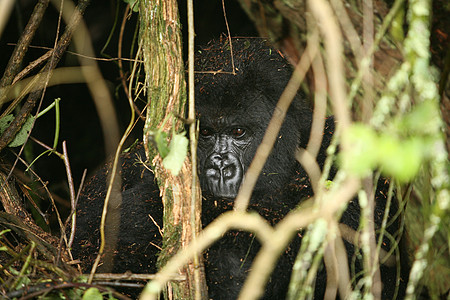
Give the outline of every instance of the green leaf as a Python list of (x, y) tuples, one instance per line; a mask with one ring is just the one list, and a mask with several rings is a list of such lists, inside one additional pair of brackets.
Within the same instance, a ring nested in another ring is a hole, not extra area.
[(399, 129), (406, 133), (415, 134), (419, 133), (424, 134), (432, 133), (437, 131), (440, 125), (440, 120), (439, 110), (435, 103), (431, 101), (426, 101), (419, 104), (413, 108), (411, 112), (404, 116), (399, 122)]
[(102, 300), (103, 298), (103, 297), (99, 290), (96, 288), (91, 287), (85, 292), (82, 298), (82, 300)]
[(0, 134), (1, 134), (9, 127), (11, 123), (14, 119), (14, 116), (11, 114), (9, 114), (0, 119)]
[(377, 134), (373, 129), (363, 124), (354, 123), (349, 129), (344, 137), (343, 137), (349, 147), (347, 151), (340, 153), (340, 158), (343, 168), (356, 175), (361, 176), (365, 175), (372, 170), (376, 166), (378, 158), (377, 139)]
[(124, 0), (124, 2), (130, 4), (130, 8), (135, 12), (138, 12), (139, 8), (139, 0)]
[(177, 176), (181, 169), (187, 154), (188, 147), (189, 141), (185, 136), (185, 132), (180, 134), (175, 134), (172, 139), (170, 145), (169, 153), (163, 160), (163, 164), (165, 168), (171, 171), (173, 175)]
[(423, 161), (423, 149), (422, 140), (415, 138), (400, 140), (394, 136), (382, 135), (379, 140), (380, 158), (379, 162), (382, 170), (382, 172), (395, 178), (402, 182), (407, 182), (413, 179), (418, 172)]
[(164, 158), (168, 155), (169, 151), (169, 149), (167, 139), (167, 133), (164, 132), (158, 129), (157, 130), (149, 132), (149, 135), (152, 140), (156, 145), (158, 151), (162, 158)]
[(8, 146), (11, 147), (15, 147), (23, 145), (27, 140), (29, 134), (32, 128), (35, 118), (34, 116), (30, 116), (25, 122), (22, 127), (21, 129), (16, 135), (14, 139)]

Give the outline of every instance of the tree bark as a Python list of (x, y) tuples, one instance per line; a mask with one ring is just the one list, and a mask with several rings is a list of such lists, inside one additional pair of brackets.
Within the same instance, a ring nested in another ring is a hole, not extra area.
[[(182, 58), (181, 33), (178, 11), (177, 1), (155, 1), (147, 0), (141, 1), (140, 12), (140, 37), (146, 76), (145, 81), (148, 100), (148, 106), (144, 132), (144, 142), (148, 157), (152, 162), (154, 171), (160, 188), (164, 206), (164, 226), (163, 249), (159, 257), (159, 267), (163, 266), (179, 249), (186, 247), (201, 229), (200, 213), (201, 215), (200, 189), (198, 185), (193, 191), (190, 184), (192, 176), (191, 163), (186, 159), (179, 175), (175, 176), (163, 167), (161, 157), (156, 151), (152, 141), (151, 132), (158, 130), (168, 133), (174, 132), (182, 132), (184, 128), (178, 117), (184, 115), (184, 106), (186, 102), (185, 71)], [(200, 287), (202, 298), (206, 300), (206, 286), (201, 258), (198, 266), (191, 261), (179, 273), (186, 276), (186, 280), (179, 282), (171, 282), (165, 298), (180, 299), (194, 299), (194, 287)], [(198, 200), (195, 208), (195, 212), (191, 212), (191, 195), (194, 191)], [(195, 283), (194, 276), (195, 270), (201, 270), (200, 282)], [(195, 226), (191, 226), (191, 213), (195, 213)]]

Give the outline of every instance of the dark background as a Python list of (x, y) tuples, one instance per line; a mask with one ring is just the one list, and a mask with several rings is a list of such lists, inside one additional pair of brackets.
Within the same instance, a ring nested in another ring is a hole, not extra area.
[[(60, 97), (60, 135), (57, 150), (62, 153), (61, 141), (66, 141), (75, 185), (77, 189), (83, 172), (87, 168), (89, 176), (106, 161), (103, 140), (103, 135), (95, 106), (85, 84), (67, 84), (47, 88), (42, 105), (42, 109), (51, 104), (55, 98)], [(91, 2), (85, 13), (85, 20), (89, 29), (97, 57), (102, 58), (117, 57), (117, 48), (120, 25), (127, 5), (122, 1), (96, 0)], [(194, 14), (196, 38), (195, 42), (197, 47), (207, 44), (210, 40), (219, 38), (227, 32), (223, 10), (221, 1), (194, 1)], [(63, 161), (55, 155), (44, 155), (33, 164), (33, 169), (44, 181), (55, 195), (63, 212), (68, 212), (69, 202), (67, 179)], [(0, 41), (0, 69), (3, 73), (14, 47), (28, 20), (37, 1), (24, 0), (17, 1)], [(121, 85), (119, 70), (116, 62), (97, 61), (114, 99), (122, 134), (128, 124), (130, 116), (129, 106)], [(41, 47), (53, 47), (55, 38), (58, 18), (58, 11), (50, 4), (40, 26), (26, 55), (23, 67), (48, 51)], [(257, 36), (256, 30), (236, 0), (225, 0), (226, 12), (230, 30), (232, 36)], [(36, 121), (31, 136), (51, 146), (53, 142), (55, 130), (55, 112), (52, 110)], [(133, 13), (127, 21), (122, 48), (123, 57), (134, 58), (135, 43), (133, 38), (137, 29), (137, 13)], [(29, 140), (22, 155), (29, 163), (46, 149)], [(183, 36), (183, 41), (187, 41), (187, 32), (186, 1), (179, 0), (179, 5)], [(142, 141), (142, 131), (143, 121), (140, 120), (125, 144), (129, 145), (138, 139)], [(57, 67), (79, 65), (76, 55), (67, 52)], [(18, 152), (20, 147), (3, 151), (2, 156), (7, 169), (14, 161), (14, 156), (11, 151)], [(19, 163), (16, 167), (16, 174), (25, 181), (29, 178), (32, 182), (36, 179), (28, 172), (23, 172), (25, 166)], [(50, 203), (43, 199), (39, 204), (43, 212), (49, 216), (53, 215)], [(146, 100), (145, 96), (136, 102), (139, 107), (143, 108)], [(127, 75), (132, 63), (124, 62), (124, 67)], [(63, 23), (60, 32), (63, 32), (65, 24)], [(74, 51), (73, 46), (69, 46), (69, 51)], [(187, 44), (183, 48), (186, 56)], [(110, 35), (111, 41), (106, 44)], [(113, 32), (114, 22), (117, 23)], [(2, 109), (8, 106), (7, 102)], [(34, 200), (39, 202), (39, 198)]]

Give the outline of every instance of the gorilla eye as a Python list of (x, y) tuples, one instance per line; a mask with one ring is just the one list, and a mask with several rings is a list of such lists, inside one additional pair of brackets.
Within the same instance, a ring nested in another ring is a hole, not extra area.
[(200, 134), (203, 136), (208, 137), (206, 136), (211, 136), (213, 134), (212, 129), (208, 128), (201, 128), (200, 130)]
[(245, 133), (245, 129), (243, 128), (241, 128), (237, 127), (239, 128), (234, 128), (232, 131), (232, 135), (235, 137), (242, 137)]

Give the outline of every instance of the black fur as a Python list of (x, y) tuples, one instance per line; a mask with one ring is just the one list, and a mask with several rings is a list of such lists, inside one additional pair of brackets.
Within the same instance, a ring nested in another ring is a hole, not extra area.
[[(226, 40), (208, 45), (196, 56), (196, 110), (204, 135), (199, 138), (199, 170), (204, 194), (202, 223), (205, 227), (217, 216), (233, 207), (233, 198), (225, 197), (207, 182), (208, 158), (217, 146), (217, 139), (213, 140), (212, 136), (222, 134), (232, 151), (238, 152), (241, 162), (243, 170), (247, 169), (262, 138), (278, 99), (291, 75), (291, 68), (281, 55), (259, 39), (236, 39), (232, 42), (236, 75), (231, 75), (230, 49)], [(154, 273), (161, 236), (155, 222), (162, 228), (162, 204), (153, 174), (137, 162), (136, 154), (143, 156), (143, 151), (138, 149), (131, 154), (124, 155), (122, 159), (122, 207), (118, 246), (112, 271), (118, 273), (130, 270), (136, 273)], [(251, 200), (249, 209), (257, 212), (274, 225), (279, 221), (302, 200), (310, 198), (313, 194), (307, 175), (293, 157), (297, 147), (305, 147), (308, 140), (312, 113), (299, 92), (289, 110), (273, 151), (268, 160), (259, 179)], [(205, 266), (210, 299), (236, 299), (260, 246), (252, 233), (231, 231), (205, 252)], [(88, 269), (92, 263), (99, 244), (98, 228), (105, 191), (106, 168), (91, 179), (79, 200), (76, 238), (73, 247), (74, 256), (83, 261), (83, 268)], [(300, 232), (282, 256), (267, 285), (263, 299), (284, 299), (290, 279), (291, 270), (301, 242)], [(405, 283), (400, 280), (395, 267), (382, 266), (381, 271), (384, 284), (383, 299), (393, 299), (396, 282), (400, 284), (400, 299), (403, 293)], [(340, 221), (357, 231), (359, 225), (360, 211), (358, 200), (350, 202)], [(385, 208), (387, 185), (380, 180), (376, 196), (375, 224), (379, 228)], [(325, 159), (325, 150), (330, 142), (334, 129), (334, 120), (330, 117), (326, 122), (322, 148), (317, 160), (322, 167)], [(326, 283), (326, 270), (321, 266), (316, 280), (315, 299), (323, 299)], [(353, 262), (356, 247), (344, 241), (348, 252), (349, 264)], [(388, 229), (389, 234), (395, 235), (399, 227), (399, 220), (392, 220)], [(230, 128), (245, 128), (245, 135), (231, 137)], [(355, 263), (355, 274), (362, 270), (358, 258)], [(398, 209), (395, 202), (390, 211), (391, 218)], [(386, 238), (384, 249), (389, 250), (392, 243)], [(245, 147), (231, 146), (244, 140)], [(236, 192), (228, 190), (226, 196)]]

